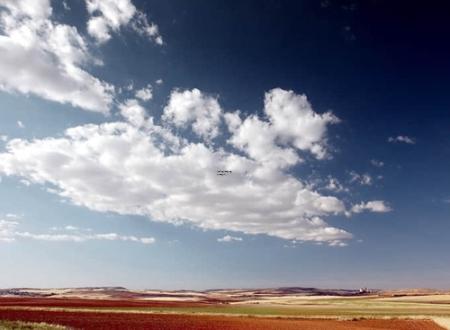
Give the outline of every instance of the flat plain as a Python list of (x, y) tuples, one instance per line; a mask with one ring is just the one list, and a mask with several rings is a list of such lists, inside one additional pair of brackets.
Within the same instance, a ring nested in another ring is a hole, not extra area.
[(388, 329), (449, 329), (450, 311), (450, 295), (442, 292), (373, 292), (360, 294), (356, 292), (343, 292), (334, 290), (317, 292), (312, 289), (293, 288), (250, 290), (215, 290), (203, 292), (185, 291), (132, 291), (121, 288), (85, 288), (81, 289), (57, 289), (43, 290), (17, 289), (0, 292), (0, 320), (36, 322), (79, 329), (263, 329)]

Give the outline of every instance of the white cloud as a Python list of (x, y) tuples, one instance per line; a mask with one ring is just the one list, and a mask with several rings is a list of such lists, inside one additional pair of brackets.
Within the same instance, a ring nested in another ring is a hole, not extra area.
[(18, 224), (18, 223), (19, 222), (0, 219), (0, 242), (10, 242), (14, 241), (14, 231)]
[(63, 229), (72, 233), (46, 233), (40, 234), (20, 231), (18, 230), (19, 224), (18, 222), (5, 220), (0, 219), (0, 242), (12, 242), (21, 238), (44, 241), (59, 242), (81, 242), (98, 240), (119, 241), (128, 241), (146, 244), (151, 244), (155, 242), (155, 239), (151, 237), (138, 237), (130, 235), (128, 236), (115, 233), (97, 234), (88, 234), (79, 232), (77, 227), (71, 226), (67, 226)]
[(167, 122), (179, 127), (185, 127), (190, 124), (192, 125), (192, 130), (199, 136), (207, 140), (210, 140), (216, 137), (219, 133), (219, 125), (221, 120), (222, 110), (218, 102), (217, 98), (203, 93), (197, 89), (181, 91), (177, 90), (172, 91), (168, 104), (164, 109), (163, 119)]
[(147, 101), (151, 100), (153, 96), (153, 92), (152, 87), (149, 83), (147, 86), (139, 90), (135, 93), (135, 97), (143, 101)]
[(8, 136), (6, 135), (0, 135), (0, 141), (5, 142), (9, 141), (8, 140)]
[[(273, 140), (257, 146), (261, 149), (261, 154), (248, 153), (250, 157), (235, 150), (229, 150), (202, 143), (195, 143), (174, 135), (170, 130), (154, 123), (154, 119), (148, 116), (135, 99), (122, 105), (121, 112), (127, 122), (113, 122), (100, 125), (89, 124), (68, 129), (63, 137), (28, 140), (14, 139), (7, 143), (5, 152), (0, 153), (0, 173), (15, 176), (35, 184), (47, 184), (53, 186), (51, 191), (79, 205), (98, 211), (147, 216), (150, 220), (176, 224), (187, 223), (205, 229), (227, 230), (252, 234), (265, 234), (289, 240), (324, 242), (337, 245), (353, 236), (346, 231), (329, 225), (324, 219), (331, 215), (346, 214), (347, 210), (343, 202), (334, 196), (323, 195), (289, 173), (289, 162), (283, 166), (272, 166), (269, 160), (260, 155), (273, 153), (273, 148), (284, 149), (278, 145), (283, 134), (273, 127), (281, 124), (267, 123), (256, 118), (257, 126), (267, 127)], [(195, 121), (199, 118), (212, 116), (203, 112), (222, 113), (217, 99), (195, 90), (183, 92), (174, 92), (181, 100), (171, 97), (165, 116), (177, 122)], [(295, 158), (298, 148), (289, 146), (294, 143), (314, 153), (315, 145), (320, 145), (324, 153), (326, 132), (321, 130), (332, 117), (310, 114), (311, 109), (300, 108), (289, 112), (299, 112), (306, 120), (321, 121), (320, 128), (310, 130), (314, 138), (308, 138), (305, 132), (289, 138), (291, 144), (285, 147)], [(227, 120), (241, 140), (242, 125), (256, 117), (233, 119), (234, 113)], [(216, 176), (217, 169), (233, 171), (229, 176)], [(295, 95), (287, 91), (290, 106), (297, 103)], [(194, 109), (195, 117), (184, 115), (186, 109)], [(305, 123), (295, 124), (300, 127), (311, 127)], [(310, 141), (304, 143), (296, 139)], [(201, 132), (213, 132), (209, 129)]]
[(158, 85), (164, 84), (163, 83), (163, 79), (159, 79), (154, 82)]
[(348, 244), (346, 242), (338, 241), (333, 241), (329, 243), (330, 246), (343, 247), (347, 246)]
[(112, 102), (114, 91), (113, 87), (89, 74), (83, 67), (88, 64), (97, 62), (90, 54), (85, 41), (75, 27), (54, 22), (51, 17), (52, 9), (48, 0), (37, 0), (33, 1), (21, 0), (14, 1), (6, 0), (0, 0), (0, 90), (11, 92), (19, 92), (25, 94), (33, 94), (51, 101), (70, 104), (87, 110), (107, 113)]
[(129, 99), (124, 103), (120, 105), (119, 106), (120, 112), (121, 114), (127, 121), (136, 126), (139, 127), (143, 126), (146, 121), (146, 114), (145, 109), (141, 106), (137, 100), (133, 99)]
[(8, 213), (4, 216), (7, 218), (12, 219), (19, 219), (23, 216), (13, 213)]
[(116, 33), (124, 26), (129, 26), (139, 34), (146, 37), (151, 40), (162, 46), (163, 42), (161, 35), (159, 33), (157, 24), (149, 23), (145, 14), (137, 9), (130, 0), (86, 0), (87, 9), (90, 16), (87, 27), (88, 33), (95, 38), (98, 42), (103, 43), (107, 41), (111, 38), (111, 31)]
[(412, 138), (407, 136), (402, 136), (401, 135), (394, 137), (390, 137), (388, 138), (388, 142), (395, 143), (400, 143), (413, 144), (417, 143), (414, 141), (416, 140)]
[(366, 203), (362, 202), (359, 204), (355, 205), (351, 208), (351, 212), (356, 213), (360, 213), (364, 211), (369, 211), (377, 213), (384, 213), (392, 211), (392, 208), (385, 203), (384, 201), (379, 200), (375, 200), (373, 201), (366, 202)]
[(379, 167), (379, 168), (384, 166), (384, 162), (383, 161), (375, 160), (377, 159), (374, 159), (370, 160), (370, 162), (373, 166), (378, 167)]
[(355, 182), (360, 184), (369, 186), (373, 184), (373, 182), (372, 177), (368, 174), (359, 174), (354, 171), (351, 171), (350, 174), (350, 182)]
[(345, 188), (339, 181), (339, 180), (330, 176), (328, 177), (328, 181), (325, 187), (326, 190), (337, 192), (343, 192), (343, 191), (347, 192), (349, 188)]
[(244, 240), (240, 237), (231, 236), (229, 235), (225, 235), (224, 237), (220, 238), (217, 239), (218, 242), (228, 242), (237, 241), (241, 241)]
[(292, 144), (296, 149), (304, 151), (309, 151), (319, 159), (323, 159), (326, 155), (326, 135), (327, 125), (331, 124), (338, 123), (339, 119), (330, 112), (319, 114), (314, 112), (305, 95), (298, 95), (291, 91), (287, 91), (277, 88), (266, 93), (265, 98), (265, 106), (264, 110), (270, 120), (274, 132), (282, 144)]
[(263, 162), (272, 167), (285, 168), (299, 163), (303, 159), (298, 155), (298, 151), (307, 151), (311, 153), (318, 159), (323, 159), (327, 157), (327, 140), (326, 133), (328, 125), (340, 122), (331, 112), (320, 114), (314, 112), (305, 95), (298, 95), (293, 92), (276, 88), (266, 93), (264, 111), (269, 121), (262, 120), (256, 115), (250, 116), (242, 120), (238, 112), (225, 114), (225, 119), (232, 136), (229, 141), (233, 146), (243, 151), (256, 161)]
[(17, 126), (20, 128), (25, 128), (25, 126), (22, 121), (18, 120), (20, 121), (17, 121)]

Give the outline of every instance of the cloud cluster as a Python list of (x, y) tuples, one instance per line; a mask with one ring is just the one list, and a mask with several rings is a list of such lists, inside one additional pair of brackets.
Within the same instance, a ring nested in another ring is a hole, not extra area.
[(26, 94), (33, 94), (49, 100), (64, 103), (68, 103), (86, 110), (102, 112), (108, 112), (113, 99), (114, 89), (111, 85), (94, 77), (83, 68), (87, 64), (96, 62), (90, 54), (86, 42), (75, 27), (51, 21), (52, 9), (49, 0), (36, 0), (32, 1), (22, 0), (11, 1), (7, 0), (0, 0), (0, 89), (6, 91), (14, 91)]
[(137, 91), (136, 90), (135, 97), (143, 101), (148, 101), (152, 99), (153, 97), (153, 90), (151, 85), (149, 83), (147, 86)]
[(253, 114), (243, 120), (238, 112), (224, 114), (229, 129), (232, 133), (229, 143), (238, 149), (244, 152), (255, 161), (263, 163), (268, 167), (275, 168), (286, 168), (295, 165), (303, 160), (298, 152), (309, 152), (318, 159), (324, 159), (327, 155), (327, 140), (326, 133), (328, 125), (338, 123), (339, 119), (330, 112), (319, 114), (314, 112), (305, 95), (298, 95), (291, 91), (276, 88), (265, 94), (264, 112), (268, 119), (266, 121)]
[(218, 102), (217, 98), (206, 94), (197, 89), (181, 91), (175, 89), (171, 94), (169, 102), (164, 109), (163, 120), (176, 126), (177, 127), (186, 127), (190, 125), (194, 133), (206, 140), (210, 140), (218, 136), (219, 132), (219, 125), (221, 120), (222, 110)]
[[(53, 12), (50, 0), (0, 0), (0, 90), (35, 95), (45, 99), (61, 103), (67, 103), (85, 110), (108, 113), (116, 96), (114, 86), (96, 77), (87, 71), (90, 66), (103, 64), (92, 55), (89, 42), (75, 27), (53, 20)], [(89, 16), (87, 32), (99, 42), (104, 42), (111, 38), (111, 31), (117, 31), (124, 26), (129, 26), (135, 31), (159, 44), (164, 43), (156, 25), (148, 22), (145, 14), (137, 10), (130, 0), (85, 0)], [(148, 89), (145, 95), (141, 93), (143, 98), (151, 99)]]
[[(321, 242), (337, 245), (353, 236), (346, 231), (329, 225), (324, 219), (332, 215), (346, 215), (348, 211), (343, 201), (334, 196), (322, 195), (305, 182), (289, 173), (290, 168), (310, 154), (320, 160), (327, 157), (327, 126), (338, 121), (331, 113), (319, 114), (314, 112), (304, 96), (279, 89), (266, 92), (264, 112), (269, 116), (267, 122), (254, 115), (244, 118), (236, 113), (225, 113), (216, 98), (195, 90), (173, 91), (165, 109), (162, 122), (170, 122), (168, 127), (156, 124), (137, 100), (128, 100), (119, 107), (125, 120), (98, 125), (88, 124), (67, 129), (63, 137), (28, 140), (16, 139), (7, 142), (6, 151), (0, 154), (0, 174), (13, 175), (32, 183), (51, 185), (49, 190), (74, 203), (96, 211), (147, 216), (150, 220), (177, 224), (184, 223), (206, 229), (219, 229), (254, 234), (264, 234), (291, 240)], [(229, 149), (206, 142), (197, 142), (175, 135), (170, 128), (184, 125), (207, 140), (219, 134), (227, 140)], [(230, 132), (219, 129), (224, 117)], [(354, 210), (378, 211), (371, 203), (368, 207)], [(217, 170), (232, 171), (226, 176), (217, 176)]]
[(87, 9), (90, 16), (87, 26), (87, 30), (90, 35), (95, 38), (98, 42), (103, 43), (107, 41), (111, 38), (111, 32), (118, 32), (121, 27), (130, 25), (131, 28), (137, 32), (160, 45), (163, 45), (163, 39), (159, 33), (157, 25), (148, 21), (146, 15), (135, 7), (130, 0), (86, 0)]
[(351, 208), (351, 212), (356, 213), (360, 213), (364, 211), (369, 211), (379, 213), (384, 213), (392, 211), (392, 208), (383, 201), (379, 200), (375, 200), (373, 201), (366, 202), (362, 202), (359, 204), (355, 205)]
[(44, 241), (59, 242), (81, 242), (97, 240), (116, 241), (127, 241), (145, 244), (151, 244), (155, 242), (154, 237), (141, 237), (120, 235), (116, 233), (103, 233), (105, 234), (86, 233), (73, 226), (66, 226), (62, 229), (67, 232), (57, 233), (52, 232), (40, 234), (20, 231), (18, 230), (19, 224), (17, 221), (6, 220), (0, 219), (0, 242), (12, 242), (21, 238)]

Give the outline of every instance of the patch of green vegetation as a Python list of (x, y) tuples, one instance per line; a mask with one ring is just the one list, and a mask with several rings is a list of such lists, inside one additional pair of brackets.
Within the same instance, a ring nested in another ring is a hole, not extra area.
[(397, 317), (405, 316), (407, 317), (418, 316), (441, 316), (446, 317), (450, 316), (450, 305), (443, 304), (400, 302), (383, 301), (372, 298), (350, 299), (328, 299), (306, 300), (299, 302), (294, 305), (274, 305), (262, 304), (222, 305), (199, 307), (161, 307), (139, 308), (114, 308), (115, 311), (128, 311), (162, 313), (210, 314), (221, 314), (242, 315), (265, 316), (304, 317)]
[(263, 316), (305, 317), (389, 317), (412, 316), (422, 315), (429, 316), (450, 316), (450, 306), (423, 306), (423, 304), (404, 306), (401, 304), (366, 304), (362, 303), (353, 305), (341, 304), (343, 305), (333, 304), (328, 305), (322, 304), (288, 306), (260, 305), (231, 305), (202, 307), (178, 308), (165, 307), (161, 308), (114, 308), (114, 311), (165, 313), (198, 314), (221, 314), (240, 315)]
[(65, 327), (57, 325), (53, 325), (45, 323), (34, 323), (30, 322), (14, 321), (4, 321), (0, 320), (0, 330), (59, 330), (68, 329)]

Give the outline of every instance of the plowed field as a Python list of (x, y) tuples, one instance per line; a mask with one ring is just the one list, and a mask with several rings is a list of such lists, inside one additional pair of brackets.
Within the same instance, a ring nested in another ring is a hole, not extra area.
[(206, 316), (201, 315), (159, 314), (119, 313), (71, 312), (38, 310), (14, 310), (2, 309), (0, 313), (0, 320), (17, 320), (33, 322), (43, 322), (62, 325), (78, 329), (151, 329), (216, 330), (240, 330), (244, 329), (273, 330), (367, 330), (393, 329), (398, 330), (439, 330), (443, 329), (431, 321), (423, 320), (365, 320), (349, 321), (298, 319), (282, 319), (250, 317)]

